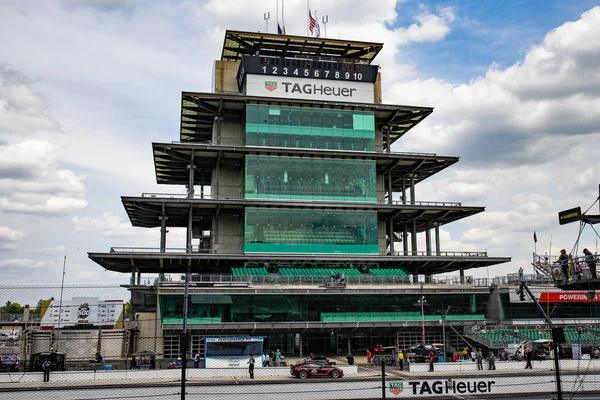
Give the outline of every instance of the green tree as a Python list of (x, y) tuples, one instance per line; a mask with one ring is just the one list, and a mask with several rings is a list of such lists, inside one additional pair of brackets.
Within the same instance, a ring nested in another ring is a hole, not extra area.
[(7, 301), (5, 305), (2, 307), (0, 307), (0, 313), (7, 314), (22, 314), (24, 308), (19, 303), (15, 303), (8, 301)]

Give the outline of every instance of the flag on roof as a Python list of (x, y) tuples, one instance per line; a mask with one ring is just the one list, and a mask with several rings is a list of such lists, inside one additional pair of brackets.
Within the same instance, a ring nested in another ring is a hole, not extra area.
[(537, 237), (536, 232), (534, 229), (533, 240), (534, 238), (534, 243), (537, 243)]
[(309, 30), (312, 35), (313, 35), (316, 24), (316, 19), (312, 17), (310, 10), (309, 11)]
[(280, 35), (284, 33), (279, 23), (277, 25), (277, 33)]
[[(316, 22), (315, 37), (319, 38), (320, 36), (321, 31), (320, 30), (320, 26), (318, 22), (318, 21)], [(316, 10), (315, 13), (315, 17), (318, 18), (317, 15)]]

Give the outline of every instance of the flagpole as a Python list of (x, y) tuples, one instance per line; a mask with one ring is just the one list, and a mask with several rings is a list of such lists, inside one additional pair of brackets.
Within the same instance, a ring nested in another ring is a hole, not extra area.
[(278, 27), (279, 27), (279, 0), (276, 0), (276, 19)]
[(309, 29), (310, 19), (309, 14), (310, 16), (309, 0), (307, 0), (307, 11), (306, 18), (307, 16), (306, 34), (307, 38), (309, 35)]
[(286, 34), (284, 18), (284, 0), (282, 0), (282, 9), (281, 13), (282, 23), (282, 30), (284, 35)]

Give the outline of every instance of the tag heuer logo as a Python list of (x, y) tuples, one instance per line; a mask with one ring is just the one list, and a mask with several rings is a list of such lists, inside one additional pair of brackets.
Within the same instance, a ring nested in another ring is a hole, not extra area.
[(265, 81), (265, 88), (271, 92), (277, 89), (277, 82), (273, 81)]
[(403, 390), (403, 383), (401, 382), (390, 382), (389, 391), (394, 394), (396, 395), (400, 394)]

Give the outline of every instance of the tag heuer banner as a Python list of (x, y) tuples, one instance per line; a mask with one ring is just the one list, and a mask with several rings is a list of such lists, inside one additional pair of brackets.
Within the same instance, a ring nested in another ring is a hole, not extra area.
[(403, 382), (390, 382), (389, 387), (389, 391), (395, 395), (396, 395), (400, 394), (403, 390)]
[(367, 82), (351, 82), (317, 79), (302, 78), (248, 74), (246, 78), (246, 94), (253, 96), (320, 100), (342, 102), (365, 103), (374, 104), (374, 84)]

